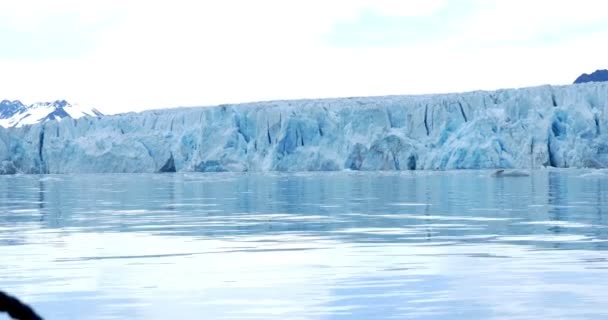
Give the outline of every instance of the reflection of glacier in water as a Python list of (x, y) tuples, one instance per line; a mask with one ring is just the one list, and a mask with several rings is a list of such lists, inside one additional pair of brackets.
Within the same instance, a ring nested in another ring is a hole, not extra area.
[(527, 177), (495, 179), (489, 171), (394, 173), (268, 174), (215, 174), (8, 176), (0, 177), (0, 278), (3, 288), (31, 302), (47, 319), (198, 319), (202, 318), (293, 319), (446, 319), (496, 318), (537, 319), (537, 314), (549, 314), (556, 318), (596, 319), (608, 316), (602, 302), (608, 298), (605, 288), (608, 284), (608, 220), (604, 216), (608, 200), (606, 175), (578, 170), (540, 170)]
[(90, 118), (49, 123), (7, 131), (0, 127), (0, 173), (86, 173), (180, 171), (281, 171), (394, 170), (506, 168), (524, 169), (546, 167), (608, 167), (608, 82), (556, 87), (547, 86), (514, 90), (438, 95), (406, 96), (265, 102), (204, 108), (159, 110), (101, 118)]

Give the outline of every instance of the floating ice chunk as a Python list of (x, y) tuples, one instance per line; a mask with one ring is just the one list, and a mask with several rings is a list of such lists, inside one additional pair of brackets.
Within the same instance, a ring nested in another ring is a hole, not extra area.
[(496, 171), (491, 175), (494, 177), (527, 177), (531, 175), (528, 171), (518, 170), (506, 170), (502, 169)]

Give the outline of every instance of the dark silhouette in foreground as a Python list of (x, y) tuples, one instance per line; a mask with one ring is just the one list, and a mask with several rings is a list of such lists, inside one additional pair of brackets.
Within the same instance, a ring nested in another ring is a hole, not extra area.
[(42, 320), (42, 318), (33, 311), (33, 309), (28, 306), (17, 299), (1, 291), (0, 292), (0, 312), (5, 312), (9, 314), (13, 319), (22, 320)]

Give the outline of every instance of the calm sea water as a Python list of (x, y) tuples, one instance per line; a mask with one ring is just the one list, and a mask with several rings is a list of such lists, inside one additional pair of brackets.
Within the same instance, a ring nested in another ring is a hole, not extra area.
[(597, 319), (608, 317), (608, 171), (536, 171), (532, 177), (492, 178), (489, 171), (400, 173), (238, 174), (209, 174), (0, 176), (0, 287), (32, 304), (47, 319)]

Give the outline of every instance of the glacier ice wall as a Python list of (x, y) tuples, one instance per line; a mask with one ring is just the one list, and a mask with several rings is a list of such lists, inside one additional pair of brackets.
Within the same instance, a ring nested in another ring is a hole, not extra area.
[(396, 170), (558, 167), (608, 167), (608, 83), (591, 83), (571, 86), (546, 86), (530, 88), (456, 94), (331, 99), (266, 102), (210, 107), (158, 110), (97, 118), (71, 119), (5, 130), (0, 127), (0, 173), (22, 172), (27, 173), (144, 172), (175, 171), (274, 171), (353, 170)]

